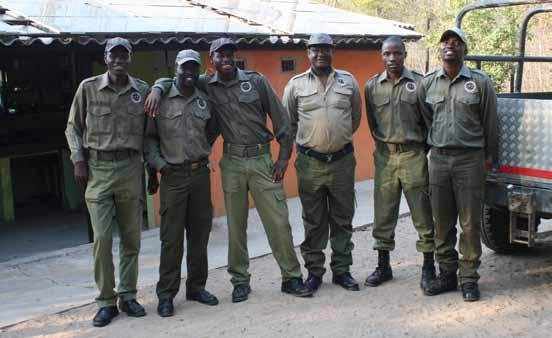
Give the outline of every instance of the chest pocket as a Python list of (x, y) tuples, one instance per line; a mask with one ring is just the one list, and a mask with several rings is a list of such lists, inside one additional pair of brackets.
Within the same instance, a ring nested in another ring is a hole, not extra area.
[(466, 93), (458, 97), (458, 101), (459, 101), (466, 105), (478, 105), (480, 102), (480, 97), (479, 92), (476, 92), (472, 93)]
[(338, 108), (342, 109), (346, 109), (351, 107), (351, 99), (353, 91), (352, 88), (344, 87), (338, 85), (333, 87), (333, 90), (335, 94), (335, 106)]
[(88, 113), (86, 119), (87, 129), (89, 134), (93, 135), (112, 132), (114, 124), (114, 115), (112, 111), (109, 107), (101, 106), (93, 106), (89, 108)]
[(377, 107), (381, 107), (386, 105), (389, 104), (390, 100), (389, 96), (385, 95), (375, 95), (373, 99), (374, 105)]
[(429, 95), (425, 98), (425, 102), (433, 106), (441, 104), (444, 102), (444, 96), (442, 95)]
[(205, 100), (195, 100), (194, 104), (193, 102), (194, 107), (192, 111), (192, 127), (197, 128), (201, 128), (199, 129), (204, 130), (208, 119), (211, 117)]
[(246, 89), (248, 88), (244, 84), (248, 83), (248, 82), (242, 82), (240, 85), (240, 90), (238, 98), (239, 101), (244, 103), (248, 103), (250, 104), (260, 100), (260, 96), (257, 90), (253, 88), (251, 84), (249, 83), (249, 89), (250, 87), (249, 91), (245, 91), (244, 88)]
[(161, 106), (161, 113), (158, 115), (157, 120), (158, 127), (160, 130), (160, 134), (166, 133), (170, 135), (176, 135), (179, 129), (183, 128), (183, 112), (181, 108), (164, 109)]
[(299, 111), (304, 112), (312, 111), (320, 108), (321, 104), (316, 94), (316, 89), (314, 88), (312, 89), (304, 90), (298, 93), (297, 102), (298, 107)]
[(416, 91), (414, 91), (410, 92), (405, 89), (403, 89), (403, 90), (400, 97), (401, 101), (410, 104), (416, 104), (417, 102), (417, 98)]

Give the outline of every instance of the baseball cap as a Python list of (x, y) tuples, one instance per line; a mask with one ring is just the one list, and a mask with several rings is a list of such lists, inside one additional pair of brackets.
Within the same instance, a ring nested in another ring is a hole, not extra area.
[(201, 59), (200, 54), (196, 51), (191, 49), (187, 49), (185, 50), (181, 50), (177, 55), (175, 60), (176, 64), (180, 66), (181, 65), (189, 61), (193, 61), (201, 65)]
[(111, 51), (114, 47), (120, 46), (124, 47), (129, 53), (132, 53), (132, 47), (129, 41), (126, 39), (119, 37), (108, 39), (105, 46), (105, 51), (107, 52)]
[(317, 33), (311, 35), (307, 43), (307, 47), (309, 47), (315, 45), (327, 45), (334, 46), (333, 39), (328, 34), (324, 33)]
[(228, 45), (232, 46), (234, 50), (237, 50), (237, 46), (235, 42), (232, 39), (228, 38), (220, 38), (216, 40), (214, 40), (211, 44), (210, 49), (210, 53), (211, 55), (216, 51), (223, 47), (224, 46), (228, 46)]
[(457, 36), (467, 47), (468, 43), (467, 45), (467, 39), (465, 33), (461, 29), (457, 27), (453, 27), (453, 28), (448, 29), (442, 34), (440, 39), (439, 42), (441, 42), (445, 40), (447, 36), (453, 35)]

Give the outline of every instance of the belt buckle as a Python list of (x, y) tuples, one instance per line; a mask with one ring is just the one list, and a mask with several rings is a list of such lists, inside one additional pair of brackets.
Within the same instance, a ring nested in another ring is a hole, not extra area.
[(329, 163), (331, 162), (333, 158), (333, 154), (329, 154), (327, 155), (326, 156), (326, 162)]

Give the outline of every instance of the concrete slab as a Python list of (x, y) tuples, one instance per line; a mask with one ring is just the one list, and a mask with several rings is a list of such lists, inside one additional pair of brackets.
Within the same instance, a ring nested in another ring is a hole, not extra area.
[[(0, 302), (4, 305), (0, 309), (0, 328), (43, 315), (55, 313), (92, 302), (97, 293), (92, 270), (92, 244), (87, 244), (79, 246), (0, 263)], [(157, 281), (160, 246), (158, 229), (143, 232), (140, 263), (139, 289), (154, 285)], [(209, 268), (213, 269), (227, 265), (227, 226), (225, 217), (215, 218), (209, 246)], [(367, 226), (373, 222), (373, 181), (356, 182), (357, 204), (353, 225), (355, 228)], [(255, 257), (271, 253), (258, 213), (252, 208), (249, 215), (248, 242), (250, 256)], [(295, 245), (299, 245), (305, 236), (301, 218), (301, 206), (299, 198), (292, 198), (287, 201)], [(404, 197), (401, 203), (400, 214), (407, 213), (408, 209)], [(114, 241), (114, 257), (118, 257), (118, 244)], [(186, 269), (185, 264), (182, 268), (184, 276)]]

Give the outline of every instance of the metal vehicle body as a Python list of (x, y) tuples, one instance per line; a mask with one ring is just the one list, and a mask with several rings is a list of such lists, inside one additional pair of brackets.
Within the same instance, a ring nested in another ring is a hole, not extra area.
[[(524, 62), (552, 62), (552, 57), (525, 56), (525, 46), (528, 23), (534, 15), (544, 13), (552, 13), (552, 6), (543, 6), (529, 9), (521, 23), (518, 56), (467, 55), (465, 60), (474, 61), (479, 69), (482, 62), (504, 62), (517, 63), (516, 76), (511, 80), (510, 93), (498, 94), (499, 145), (498, 162), (488, 167), (482, 216), (482, 241), (489, 248), (500, 253), (508, 253), (524, 247), (533, 247), (552, 242), (552, 231), (545, 231), (539, 228), (542, 219), (552, 219), (552, 92), (532, 93), (521, 93)], [(546, 1), (486, 1), (465, 6), (456, 19), (456, 26), (460, 27), (465, 14), (471, 10), (531, 4), (552, 4), (552, 0)]]

